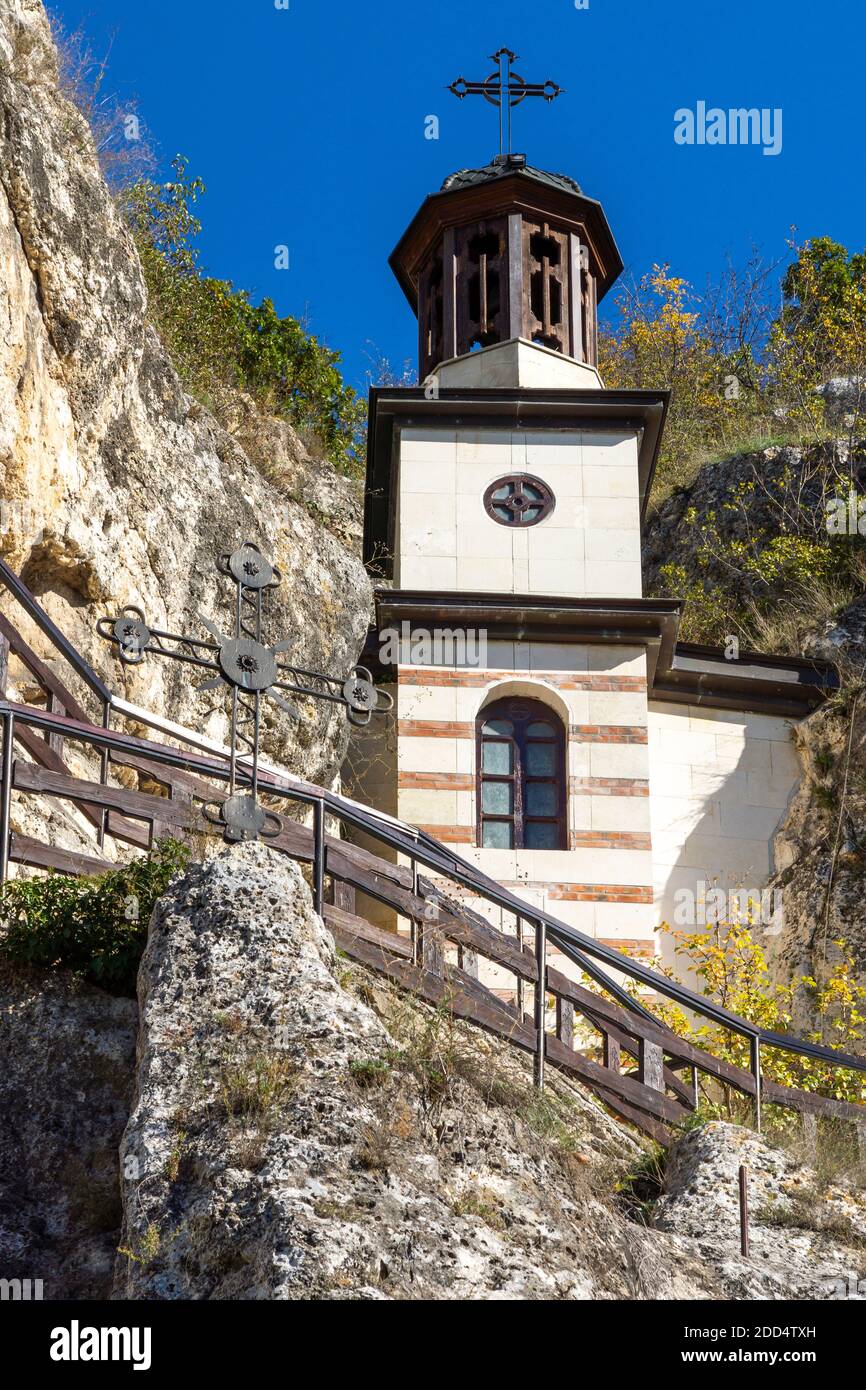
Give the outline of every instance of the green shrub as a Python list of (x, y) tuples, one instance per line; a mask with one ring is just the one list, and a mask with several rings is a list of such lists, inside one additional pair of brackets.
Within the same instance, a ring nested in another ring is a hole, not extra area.
[(135, 995), (136, 977), (154, 904), (165, 891), (172, 877), (188, 863), (188, 848), (170, 839), (160, 841), (149, 856), (95, 878), (70, 878), (55, 874), (27, 880), (9, 881), (0, 892), (0, 956), (17, 963), (67, 970), (115, 995)]
[(834, 430), (851, 435), (866, 422), (866, 384), (851, 402), (852, 421), (845, 429), (825, 419), (824, 400), (815, 390), (832, 375), (866, 383), (866, 252), (852, 254), (828, 237), (816, 237), (799, 246), (792, 238), (783, 257), (767, 263), (756, 251), (741, 265), (730, 264), (702, 294), (666, 265), (656, 265), (640, 279), (624, 279), (616, 292), (616, 319), (599, 327), (599, 368), (607, 388), (669, 388), (671, 399), (654, 487), (657, 502), (677, 487), (690, 485), (703, 463), (772, 444), (815, 442)]
[(362, 474), (361, 439), (365, 416), (364, 404), (343, 381), (339, 368), (340, 357), (309, 335), (297, 319), (279, 316), (270, 298), (255, 306), (246, 291), (235, 289), (231, 282), (203, 275), (195, 242), (202, 226), (192, 209), (206, 188), (200, 178), (188, 179), (185, 160), (179, 156), (174, 159), (175, 180), (162, 184), (142, 178), (122, 194), (122, 205), (138, 249), (148, 292), (149, 316), (158, 331), (187, 390), (220, 418), (222, 390), (248, 391), (264, 411), (284, 417), (295, 426), (311, 450), (327, 456), (337, 469), (353, 477)]
[(360, 1089), (374, 1089), (386, 1085), (392, 1074), (392, 1068), (390, 1062), (384, 1058), (361, 1059), (350, 1060), (349, 1069), (352, 1079)]

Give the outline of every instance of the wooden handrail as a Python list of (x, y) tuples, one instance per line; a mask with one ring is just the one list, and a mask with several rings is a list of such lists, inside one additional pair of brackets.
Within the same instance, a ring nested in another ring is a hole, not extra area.
[[(81, 654), (44, 610), (29, 589), (5, 561), (0, 557), (0, 580), (14, 597), (28, 615), (40, 628), (55, 648), (82, 680), (99, 698), (104, 705), (111, 702), (112, 694), (108, 687)], [(61, 695), (61, 700), (66, 704), (66, 699)]]
[[(557, 1036), (544, 1032), (544, 1060), (575, 1073), (618, 1113), (658, 1137), (660, 1127), (678, 1122), (695, 1104), (694, 1096), (672, 1068), (687, 1065), (754, 1097), (755, 1077), (678, 1037), (662, 1023), (584, 988), (548, 964), (543, 993), (557, 1000)], [(112, 758), (185, 793), (182, 801), (72, 777), (68, 771), (15, 761), (11, 779), (16, 791), (55, 796), (151, 822), (187, 829), (199, 824), (192, 800), (218, 800), (224, 794), (206, 779), (227, 779), (226, 765), (206, 755), (182, 751), (8, 701), (0, 703), (0, 711), (22, 725), (56, 730), (66, 737), (110, 749)], [(322, 873), (356, 888), (437, 934), (440, 940), (484, 958), (535, 988), (539, 978), (533, 952), (444, 891), (440, 883), (333, 836), (324, 836)], [(415, 966), (410, 943), (332, 905), (323, 909), (329, 926), (344, 949), (434, 1002), (442, 1002), (448, 990), (459, 984), (459, 1014), (538, 1055), (539, 1029), (476, 980), (446, 963), (439, 948)], [(810, 1113), (832, 1114), (863, 1123), (864, 1109), (763, 1081), (763, 1100)], [(14, 860), (73, 872), (77, 864), (90, 873), (107, 867), (107, 861), (56, 850), (13, 835), (9, 855)], [(286, 820), (275, 847), (303, 862), (314, 862), (314, 831), (301, 823)], [(605, 1065), (594, 1063), (573, 1048), (571, 1015), (576, 1012), (605, 1038)], [(264, 793), (310, 805), (313, 793), (265, 783)], [(638, 1062), (638, 1077), (622, 1076), (618, 1059), (626, 1051)], [(339, 815), (340, 799), (328, 794), (328, 810)], [(844, 1066), (852, 1059), (833, 1053), (835, 1065)], [(522, 914), (529, 920), (534, 911), (521, 901)], [(381, 827), (366, 827), (370, 833), (387, 838)], [(447, 878), (449, 870), (436, 864), (437, 872)], [(621, 957), (627, 974), (632, 963)]]

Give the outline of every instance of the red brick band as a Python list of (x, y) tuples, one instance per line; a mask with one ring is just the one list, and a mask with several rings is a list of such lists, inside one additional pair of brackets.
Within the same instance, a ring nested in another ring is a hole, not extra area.
[(397, 679), (401, 685), (416, 686), (449, 686), (465, 688), (481, 688), (495, 681), (517, 677), (542, 681), (559, 689), (573, 691), (628, 692), (646, 692), (647, 684), (645, 677), (602, 675), (598, 674), (551, 671), (468, 670), (439, 667), (399, 666)]
[(649, 797), (649, 782), (645, 779), (590, 777), (578, 777), (574, 776), (570, 778), (571, 793), (598, 796), (628, 796)]
[(399, 719), (398, 724), (398, 732), (399, 736), (420, 737), (461, 738), (474, 738), (474, 724), (470, 721), (450, 721)]
[(596, 830), (592, 831), (570, 831), (570, 849), (587, 848), (651, 850), (651, 835), (647, 832), (624, 832), (608, 830)]
[(585, 744), (648, 744), (648, 730), (642, 726), (619, 725), (569, 725), (569, 731), (572, 737)]
[(432, 773), (402, 770), (398, 774), (398, 787), (407, 789), (418, 788), (454, 791), (473, 791), (475, 784), (475, 779), (472, 774), (456, 773)]

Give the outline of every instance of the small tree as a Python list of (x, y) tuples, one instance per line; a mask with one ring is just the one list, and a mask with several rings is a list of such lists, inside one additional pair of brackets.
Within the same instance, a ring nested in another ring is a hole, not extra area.
[[(835, 942), (839, 957), (822, 982), (804, 975), (786, 985), (771, 981), (764, 950), (753, 936), (761, 905), (751, 901), (747, 909), (735, 909), (731, 921), (720, 921), (704, 932), (678, 933), (663, 925), (676, 941), (675, 953), (690, 975), (697, 978), (704, 995), (766, 1031), (790, 1033), (796, 997), (800, 990), (807, 992), (817, 1024), (807, 1039), (839, 1051), (861, 1054), (866, 1038), (866, 989), (858, 982), (855, 962), (844, 941)], [(866, 1101), (866, 1078), (863, 1073), (849, 1071), (797, 1054), (766, 1048), (761, 1052), (764, 1076), (782, 1085), (853, 1103)], [(654, 1009), (674, 1032), (720, 1058), (744, 1069), (750, 1068), (750, 1040), (722, 1026), (693, 1019), (680, 1006), (663, 1002)], [(704, 1078), (707, 1107), (730, 1117), (742, 1111), (743, 1099), (733, 1088)]]
[(828, 237), (817, 237), (800, 246), (790, 243), (797, 259), (788, 269), (782, 283), (783, 307), (773, 326), (770, 345), (777, 393), (806, 427), (818, 428), (822, 425), (824, 406), (815, 389), (833, 376), (843, 376), (851, 382), (852, 428), (856, 426), (857, 418), (866, 416), (866, 252), (852, 254)]
[(617, 298), (619, 321), (613, 331), (599, 334), (599, 368), (607, 387), (668, 389), (672, 394), (659, 468), (659, 484), (662, 490), (689, 481), (703, 461), (755, 426), (761, 411), (761, 372), (755, 357), (758, 311), (754, 281), (759, 272), (752, 272), (749, 294), (733, 276), (700, 298), (686, 280), (671, 273), (669, 265), (657, 265), (639, 281), (626, 284)]
[(187, 389), (220, 416), (224, 391), (248, 391), (264, 410), (286, 417), (312, 446), (325, 455), (343, 472), (357, 476), (361, 470), (360, 449), (364, 418), (363, 403), (343, 380), (339, 370), (339, 355), (320, 344), (296, 318), (279, 316), (270, 298), (254, 306), (245, 290), (236, 290), (230, 282), (203, 275), (196, 241), (202, 225), (193, 209), (206, 190), (202, 179), (188, 177), (186, 160), (178, 155), (173, 161), (174, 179), (164, 184), (142, 179), (124, 192), (122, 202), (139, 251), (149, 295), (149, 312)]

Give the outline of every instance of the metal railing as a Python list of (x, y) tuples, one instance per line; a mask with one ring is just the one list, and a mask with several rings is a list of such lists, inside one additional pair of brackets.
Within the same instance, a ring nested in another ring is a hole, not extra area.
[[(371, 838), (406, 859), (410, 883), (420, 886), (418, 872), (421, 867), (533, 927), (536, 938), (534, 954), (540, 970), (546, 967), (547, 953), (552, 944), (633, 1015), (661, 1027), (658, 1019), (607, 972), (613, 970), (706, 1019), (749, 1040), (758, 1098), (760, 1094), (761, 1047), (773, 1047), (842, 1068), (866, 1072), (866, 1059), (787, 1035), (759, 1028), (711, 1000), (585, 934), (524, 901), (428, 835), (400, 822), (380, 819), (377, 814), (331, 791), (268, 772), (260, 773), (262, 791), (276, 800), (313, 808), (312, 864), (314, 904), (322, 912), (326, 868), (325, 816)], [(21, 725), (81, 742), (112, 755), (122, 765), (124, 753), (146, 759), (156, 767), (193, 772), (204, 778), (228, 781), (228, 763), (215, 756), (175, 749), (107, 728), (83, 725), (69, 718), (2, 700), (2, 797), (0, 801), (0, 879), (6, 875), (9, 859), (10, 813), (16, 730)], [(539, 1032), (539, 1055), (536, 1066), (539, 1079), (543, 1078), (543, 1040)], [(670, 1033), (671, 1051), (677, 1051), (676, 1034)], [(99, 784), (93, 784), (93, 798), (99, 797)]]
[[(536, 1079), (542, 1084), (545, 1064), (544, 994), (549, 948), (554, 946), (634, 1018), (670, 1036), (672, 1056), (682, 1044), (611, 972), (626, 978), (749, 1041), (758, 1122), (763, 1092), (761, 1050), (766, 1046), (848, 1070), (866, 1072), (866, 1058), (759, 1027), (695, 991), (566, 924), (547, 911), (533, 907), (427, 833), (297, 777), (263, 768), (258, 771), (261, 790), (274, 798), (313, 809), (312, 874), (314, 905), (322, 912), (326, 871), (325, 816), (371, 838), (406, 859), (413, 896), (420, 895), (419, 866), (514, 917), (522, 936), (521, 923), (528, 923), (535, 932), (534, 954), (540, 985), (535, 989)], [(106, 786), (109, 756), (122, 763), (124, 753), (162, 767), (196, 773), (205, 778), (228, 782), (229, 762), (217, 754), (185, 751), (128, 735), (110, 727), (112, 710), (125, 717), (122, 704), (43, 610), (19, 577), (0, 558), (0, 579), (100, 702), (102, 726), (92, 723), (63, 686), (59, 699), (81, 719), (1, 699), (2, 741), (0, 764), (0, 883), (8, 877), (11, 830), (11, 799), (15, 772), (14, 744), (21, 728), (39, 730), (46, 736), (89, 745), (100, 752), (100, 782), (89, 799), (99, 805), (98, 786)], [(100, 846), (108, 830), (108, 808), (103, 806), (98, 831)], [(417, 923), (413, 922), (413, 955), (417, 955)], [(172, 725), (172, 736), (182, 740), (185, 732)], [(201, 743), (189, 730), (189, 742)]]

